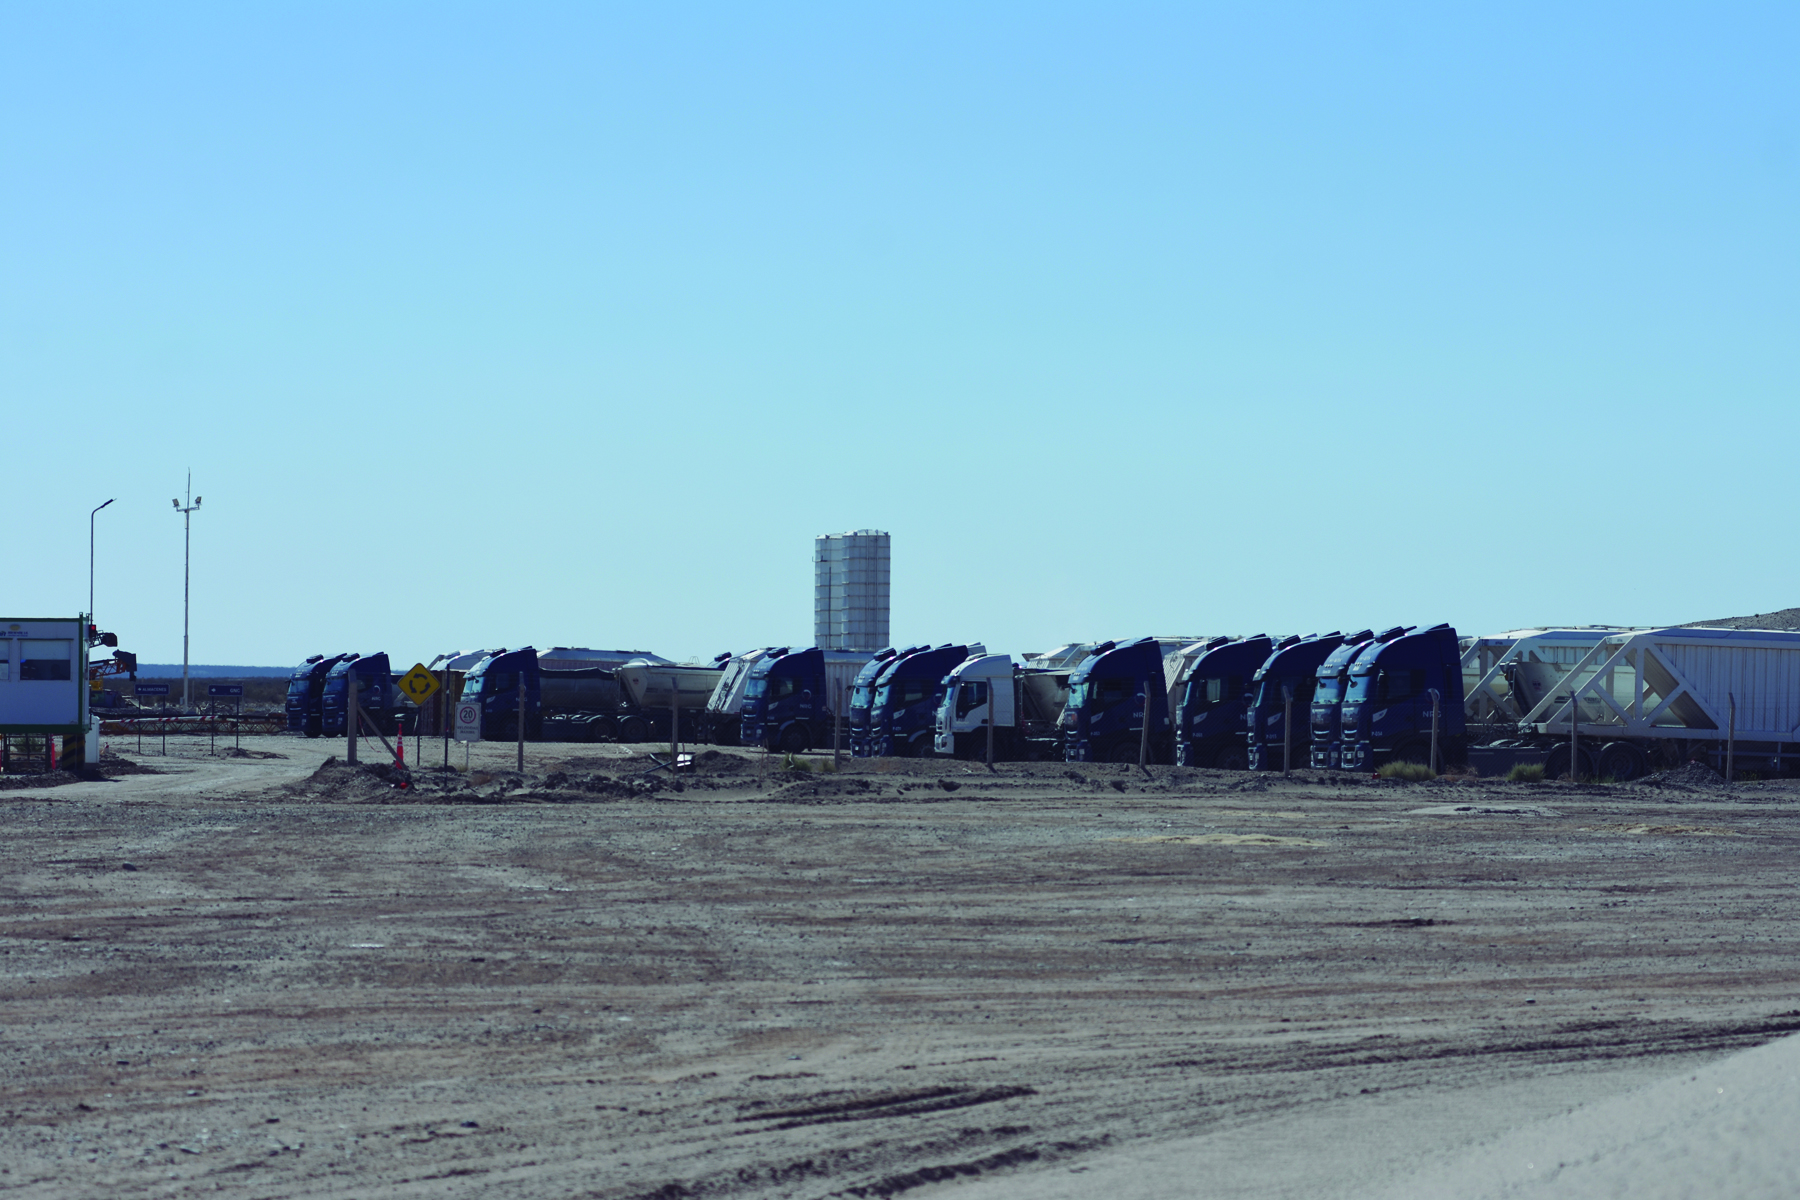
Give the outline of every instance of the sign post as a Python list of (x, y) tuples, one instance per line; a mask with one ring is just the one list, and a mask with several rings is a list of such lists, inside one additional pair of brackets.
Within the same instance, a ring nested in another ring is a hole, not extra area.
[(465, 770), (468, 766), (469, 743), (481, 741), (481, 704), (479, 700), (464, 700), (457, 703), (454, 715), (454, 739), (465, 744)]

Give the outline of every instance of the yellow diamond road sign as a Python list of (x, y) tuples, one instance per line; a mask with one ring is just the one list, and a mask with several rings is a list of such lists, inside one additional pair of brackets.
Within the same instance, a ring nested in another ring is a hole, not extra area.
[(422, 664), (415, 664), (398, 682), (399, 689), (416, 704), (422, 704), (440, 689), (439, 679)]

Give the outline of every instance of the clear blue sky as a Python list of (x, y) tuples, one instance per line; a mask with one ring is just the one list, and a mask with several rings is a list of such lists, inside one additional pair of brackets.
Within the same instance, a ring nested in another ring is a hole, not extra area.
[(316, 651), (385, 649), (408, 661), (458, 646), (572, 643), (692, 655), (811, 640), (811, 537), (863, 526), (892, 531), (896, 641), (982, 640), (1004, 651), (1140, 633), (1292, 632), (1446, 620), (1477, 634), (1540, 622), (1671, 622), (1800, 604), (1793, 535), (1800, 414), (1800, 7), (1766, 5), (464, 5), (0, 4), (0, 402), (8, 537), (0, 610), (48, 616), (86, 605), (87, 511), (99, 501), (98, 614), (148, 661), (180, 659), (181, 523), (168, 504), (194, 469), (194, 661), (281, 665)]

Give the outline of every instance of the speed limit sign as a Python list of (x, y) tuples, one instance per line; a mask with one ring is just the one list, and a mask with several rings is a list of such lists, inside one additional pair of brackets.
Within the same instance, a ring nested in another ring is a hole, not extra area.
[(456, 707), (454, 719), (454, 738), (459, 741), (472, 742), (481, 741), (481, 704), (478, 700), (459, 701)]

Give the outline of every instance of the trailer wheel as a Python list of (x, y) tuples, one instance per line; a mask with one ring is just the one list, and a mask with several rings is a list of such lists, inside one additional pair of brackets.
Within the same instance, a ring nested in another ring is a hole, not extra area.
[[(1545, 778), (1555, 780), (1571, 773), (1570, 766), (1571, 758), (1569, 745), (1565, 743), (1553, 748), (1545, 758)], [(1588, 751), (1582, 750), (1580, 754), (1580, 762), (1575, 773), (1578, 778), (1589, 779), (1594, 775), (1592, 758)]]
[(1631, 743), (1618, 742), (1606, 745), (1602, 750), (1598, 762), (1598, 773), (1601, 778), (1624, 782), (1637, 778), (1644, 773), (1646, 766), (1645, 756)]
[(648, 723), (642, 717), (630, 716), (619, 723), (619, 741), (626, 743), (639, 743), (649, 740), (650, 730)]

